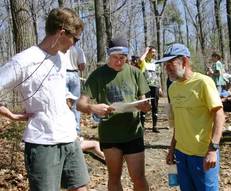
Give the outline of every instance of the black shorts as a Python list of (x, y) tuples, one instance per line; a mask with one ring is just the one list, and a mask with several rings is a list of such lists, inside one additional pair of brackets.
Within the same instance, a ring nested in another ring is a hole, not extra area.
[(143, 137), (141, 137), (136, 139), (135, 139), (128, 142), (118, 143), (100, 143), (100, 146), (101, 150), (105, 149), (116, 148), (122, 151), (124, 155), (125, 154), (132, 154), (142, 152), (144, 151), (144, 141)]

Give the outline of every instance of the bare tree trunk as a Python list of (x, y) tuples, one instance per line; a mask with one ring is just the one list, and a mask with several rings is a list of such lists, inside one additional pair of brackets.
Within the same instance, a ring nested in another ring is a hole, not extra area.
[(184, 5), (185, 22), (186, 32), (186, 37), (187, 47), (189, 47), (189, 33), (188, 20), (186, 13), (186, 8)]
[(100, 63), (105, 62), (106, 55), (105, 54), (106, 41), (107, 37), (105, 31), (106, 31), (105, 26), (104, 12), (103, 5), (103, 0), (94, 0), (95, 6), (95, 10), (96, 26), (96, 30), (97, 48), (97, 62)]
[(228, 26), (229, 40), (229, 52), (231, 57), (231, 0), (226, 0), (226, 4), (227, 16)]
[[(165, 27), (163, 30), (162, 38), (163, 46), (164, 44), (165, 46), (166, 41), (165, 37), (166, 31)], [(163, 47), (162, 52), (164, 52), (164, 46)]]
[(160, 27), (161, 29), (160, 24), (160, 17), (157, 7), (156, 1), (153, 2), (154, 10), (155, 17), (156, 27), (156, 35), (157, 45), (158, 59), (160, 59), (161, 53), (160, 54), (161, 50), (160, 37)]
[(30, 13), (29, 2), (26, 0), (10, 0), (10, 5), (12, 17), (13, 27), (13, 34), (16, 50), (17, 53), (29, 47), (34, 44), (35, 44), (35, 39), (33, 23), (31, 17)]
[(111, 16), (110, 5), (110, 1), (108, 0), (103, 0), (104, 14), (105, 24), (106, 28), (107, 44), (108, 46), (108, 42), (112, 39), (112, 31)]
[(220, 6), (221, 0), (214, 0), (214, 8), (215, 14), (216, 26), (218, 31), (219, 43), (219, 49), (221, 52), (222, 58), (224, 58), (224, 47), (223, 36), (221, 24), (220, 8)]
[(152, 1), (154, 10), (156, 25), (156, 29), (157, 43), (158, 59), (160, 59), (161, 54), (162, 56), (161, 47), (161, 17), (164, 11), (167, 1), (168, 0), (164, 0), (163, 3), (162, 9), (159, 13), (157, 6), (158, 4), (157, 0), (154, 0)]
[(58, 3), (60, 8), (64, 7), (64, 0), (58, 0)]
[(197, 0), (196, 2), (197, 12), (198, 19), (199, 31), (199, 36), (202, 52), (204, 56), (205, 54), (203, 53), (205, 49), (205, 41), (203, 31), (202, 24), (203, 20), (202, 22), (201, 11), (201, 7), (200, 9), (201, 5), (201, 0)]
[(37, 22), (37, 12), (38, 4), (38, 0), (32, 0), (30, 3), (30, 8), (33, 22), (35, 38), (36, 44), (38, 44), (38, 37)]
[(198, 19), (199, 33), (199, 37), (198, 35), (199, 39), (201, 48), (201, 52), (203, 57), (204, 66), (204, 70), (205, 72), (207, 68), (206, 66), (207, 64), (206, 63), (207, 61), (205, 55), (206, 55), (205, 50), (205, 40), (203, 31), (202, 22), (203, 24), (201, 13), (201, 0), (197, 0), (196, 3), (197, 13)]
[(6, 35), (7, 40), (5, 41), (6, 45), (7, 53), (6, 60), (7, 60), (15, 54), (14, 46), (15, 47), (13, 44), (13, 35), (12, 33), (13, 29), (11, 16), (10, 7), (10, 2), (8, 0), (4, 0), (7, 14), (8, 26), (10, 27), (6, 28), (7, 37)]
[[(35, 38), (33, 25), (31, 17), (30, 12), (29, 2), (26, 0), (10, 0), (10, 7), (12, 16), (13, 30), (13, 38), (15, 43), (15, 47), (16, 53), (20, 52), (25, 49), (35, 44)], [(18, 102), (18, 96), (16, 92), (13, 92), (13, 108), (15, 108), (16, 104), (14, 104)]]
[(146, 17), (145, 4), (144, 0), (142, 0), (141, 4), (142, 6), (143, 21), (144, 36), (144, 43), (145, 47), (149, 46), (147, 44), (147, 22)]

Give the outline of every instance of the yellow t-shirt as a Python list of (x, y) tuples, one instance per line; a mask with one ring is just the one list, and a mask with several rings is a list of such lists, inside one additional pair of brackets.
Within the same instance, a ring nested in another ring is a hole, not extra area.
[(144, 59), (143, 61), (139, 61), (138, 64), (138, 66), (143, 74), (143, 71), (144, 73), (147, 63)]
[(192, 77), (188, 80), (182, 82), (176, 81), (170, 86), (169, 91), (170, 101), (172, 105), (174, 116), (176, 147), (178, 150), (189, 155), (204, 156), (206, 155), (211, 138), (213, 126), (213, 119), (211, 111), (214, 108), (218, 107), (222, 107), (222, 103), (215, 85), (214, 81), (209, 77), (195, 72)]

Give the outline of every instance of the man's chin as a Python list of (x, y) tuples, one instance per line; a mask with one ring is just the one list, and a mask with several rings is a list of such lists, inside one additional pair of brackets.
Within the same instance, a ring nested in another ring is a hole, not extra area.
[(68, 50), (60, 50), (61, 52), (65, 54), (67, 51)]
[(119, 68), (114, 68), (115, 71), (119, 71), (118, 72), (123, 70), (123, 67)]

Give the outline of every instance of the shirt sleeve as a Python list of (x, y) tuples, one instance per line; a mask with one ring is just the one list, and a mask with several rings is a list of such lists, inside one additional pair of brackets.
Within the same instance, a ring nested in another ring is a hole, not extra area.
[(208, 79), (207, 78), (205, 82), (204, 80), (203, 87), (203, 95), (202, 95), (204, 98), (209, 110), (211, 110), (217, 107), (222, 107), (222, 103), (217, 89), (213, 80), (209, 78)]
[(139, 70), (137, 73), (138, 77), (137, 83), (138, 87), (138, 95), (137, 95), (138, 97), (144, 95), (148, 92), (150, 91), (150, 89), (144, 77), (143, 72), (142, 74)]
[(140, 67), (141, 72), (144, 72), (145, 70), (146, 61), (144, 60), (140, 61), (138, 63), (139, 69)]
[(86, 58), (84, 52), (81, 48), (77, 47), (76, 48), (78, 57), (77, 58), (77, 64), (86, 64)]
[(21, 71), (19, 65), (16, 61), (12, 60), (8, 62), (0, 67), (0, 91), (4, 89), (12, 89), (17, 86), (17, 79), (19, 78)]
[(222, 70), (222, 63), (219, 61), (217, 61), (215, 65), (215, 70), (220, 72), (221, 74)]

